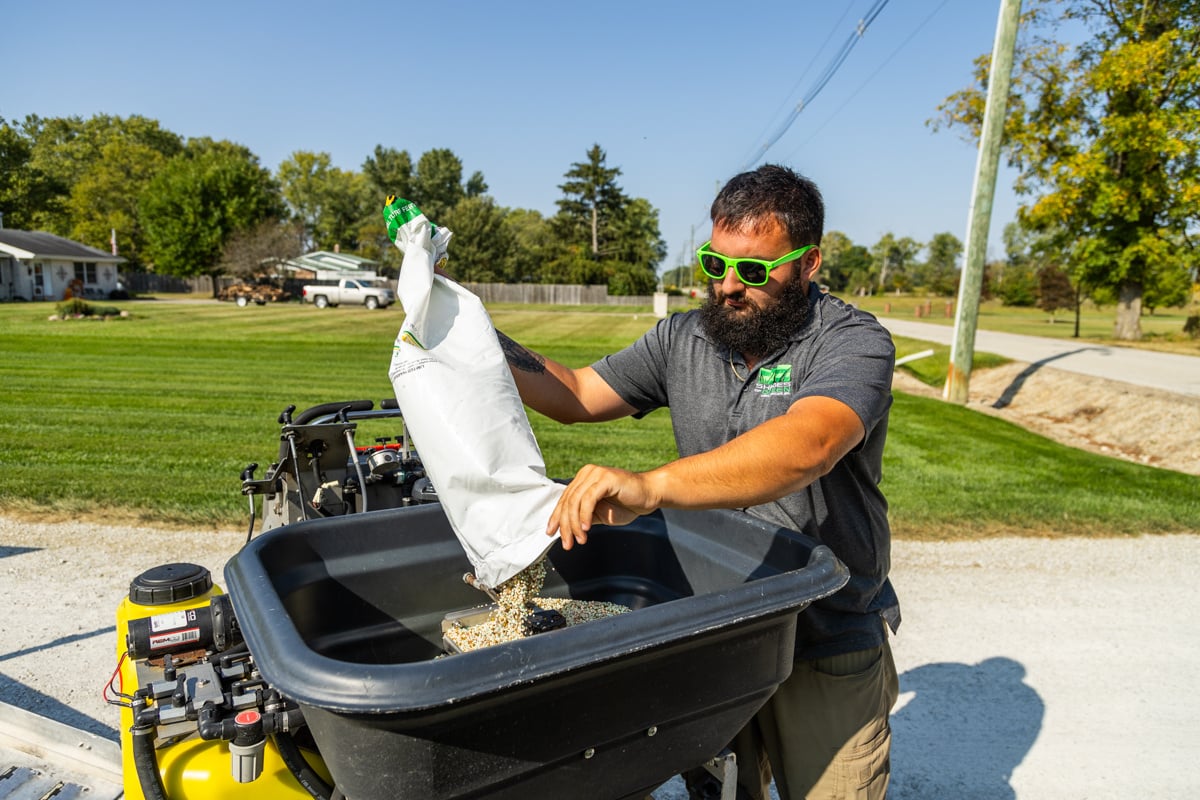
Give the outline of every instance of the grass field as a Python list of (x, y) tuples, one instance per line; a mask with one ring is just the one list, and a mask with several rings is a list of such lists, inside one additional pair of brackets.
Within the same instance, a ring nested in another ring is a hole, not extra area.
[[(1200, 356), (1200, 339), (1191, 338), (1182, 332), (1188, 316), (1200, 314), (1200, 307), (1159, 309), (1153, 314), (1143, 314), (1141, 321), (1143, 339), (1137, 343), (1117, 342), (1112, 339), (1116, 310), (1111, 307), (1098, 308), (1088, 303), (1081, 312), (1079, 341), (1117, 345)], [(1007, 307), (995, 300), (981, 303), (978, 324), (980, 329), (1054, 338), (1069, 339), (1074, 337), (1074, 314), (1065, 310), (1053, 315), (1035, 308)], [(954, 322), (952, 304), (948, 298), (931, 298), (906, 295), (898, 296), (848, 297), (844, 299), (878, 316), (889, 316), (951, 326)], [(922, 316), (916, 315), (919, 307)]]
[[(370, 312), (359, 308), (320, 309), (292, 304), (242, 308), (227, 304), (133, 301), (116, 304), (132, 312), (130, 320), (49, 322), (50, 304), (1, 304), (0, 314), (0, 510), (60, 517), (80, 515), (163, 524), (236, 528), (245, 524), (247, 504), (239, 492), (239, 473), (249, 462), (270, 463), (279, 448), (278, 414), (286, 406), (392, 396), (387, 374), (392, 342), (402, 317), (396, 310)], [(884, 485), (897, 535), (913, 537), (977, 536), (995, 532), (1121, 534), (1199, 529), (1200, 478), (1136, 465), (1062, 447), (1002, 421), (959, 407), (897, 393), (886, 456)], [(568, 477), (589, 460), (642, 470), (674, 457), (669, 415), (661, 410), (640, 421), (626, 420), (592, 426), (561, 426), (535, 414), (531, 420), (552, 476)], [(502, 307), (491, 309), (496, 326), (524, 344), (562, 362), (580, 366), (631, 341), (655, 322), (649, 314), (624, 310), (603, 313)], [(928, 347), (926, 343), (900, 339), (900, 354)], [(916, 362), (936, 378), (940, 356)]]

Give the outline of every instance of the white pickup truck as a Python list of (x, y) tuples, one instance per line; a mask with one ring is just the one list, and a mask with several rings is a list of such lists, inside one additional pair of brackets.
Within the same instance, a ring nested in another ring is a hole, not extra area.
[(344, 303), (364, 305), (369, 309), (385, 308), (396, 301), (395, 293), (389, 288), (359, 279), (342, 279), (335, 285), (305, 285), (302, 289), (303, 302), (312, 302), (319, 309)]

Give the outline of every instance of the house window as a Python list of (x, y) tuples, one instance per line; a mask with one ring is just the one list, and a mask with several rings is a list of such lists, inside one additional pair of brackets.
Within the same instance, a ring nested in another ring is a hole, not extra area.
[(74, 262), (74, 267), (75, 279), (79, 280), (86, 284), (97, 284), (97, 267), (96, 263), (90, 262)]
[(34, 285), (39, 292), (41, 291), (44, 286), (43, 264), (39, 262), (40, 263), (34, 263), (33, 268), (33, 273)]

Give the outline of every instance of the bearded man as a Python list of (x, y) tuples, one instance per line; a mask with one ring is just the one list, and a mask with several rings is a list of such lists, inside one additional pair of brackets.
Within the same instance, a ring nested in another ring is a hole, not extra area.
[[(563, 423), (604, 421), (670, 406), (679, 459), (642, 473), (598, 465), (586, 465), (566, 488), (549, 521), (548, 534), (560, 533), (564, 548), (585, 544), (592, 524), (620, 525), (660, 508), (706, 509), (731, 508), (805, 534), (829, 546), (852, 572), (848, 585), (832, 596), (811, 604), (799, 617), (793, 673), (731, 744), (738, 762), (739, 797), (767, 798), (772, 776), (781, 798), (884, 798), (890, 774), (890, 711), (899, 689), (888, 637), (900, 622), (897, 598), (888, 579), (890, 543), (886, 500), (878, 488), (890, 406), (895, 349), (889, 333), (872, 317), (821, 291), (813, 279), (819, 268), (825, 207), (816, 185), (786, 167), (770, 165), (731, 178), (711, 204), (712, 239), (697, 251), (701, 267), (711, 281), (705, 307), (664, 319), (632, 345), (587, 367), (572, 370), (499, 335), (523, 401), (530, 407)], [(687, 775), (691, 794), (703, 797), (706, 790)]]

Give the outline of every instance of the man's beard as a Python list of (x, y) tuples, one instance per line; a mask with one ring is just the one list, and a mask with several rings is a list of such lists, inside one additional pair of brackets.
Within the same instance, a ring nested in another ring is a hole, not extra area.
[[(726, 296), (718, 294), (718, 285), (713, 281), (707, 300), (701, 309), (701, 320), (703, 328), (712, 339), (736, 353), (757, 358), (762, 358), (784, 347), (795, 333), (804, 327), (810, 316), (810, 305), (806, 290), (797, 275), (784, 284), (778, 297), (764, 308), (757, 305), (738, 310), (729, 309), (723, 302)], [(744, 291), (728, 296), (749, 303)]]

